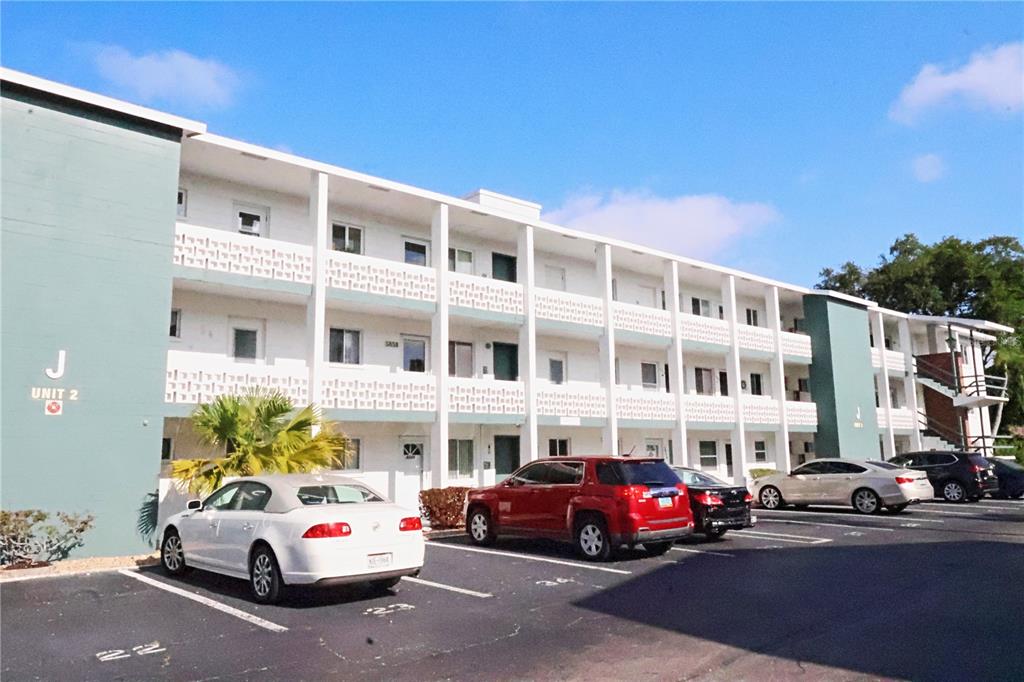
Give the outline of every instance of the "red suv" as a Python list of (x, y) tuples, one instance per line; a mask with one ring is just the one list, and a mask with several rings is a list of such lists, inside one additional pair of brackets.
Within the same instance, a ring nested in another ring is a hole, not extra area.
[(538, 460), (520, 468), (502, 483), (492, 487), (470, 490), (467, 500), (467, 533), (474, 544), (489, 545), (500, 534), (539, 536), (573, 540), (580, 554), (588, 560), (606, 560), (616, 547), (642, 545), (649, 554), (658, 555), (666, 553), (674, 541), (692, 533), (693, 523), (686, 487), (662, 459), (602, 457), (562, 457)]

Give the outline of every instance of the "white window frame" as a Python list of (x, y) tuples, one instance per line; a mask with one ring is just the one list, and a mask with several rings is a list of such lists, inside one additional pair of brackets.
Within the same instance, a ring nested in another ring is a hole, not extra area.
[[(564, 384), (568, 382), (568, 354), (564, 351), (551, 351), (548, 355), (548, 381), (555, 385)], [(554, 381), (551, 362), (562, 362), (562, 381), (558, 382)]]
[[(456, 340), (449, 340), (449, 376), (471, 378), (475, 376), (475, 364), (476, 360), (475, 345), (473, 342), (468, 342)], [(468, 373), (461, 374), (457, 371), (461, 368), (457, 366), (458, 353), (457, 348), (461, 346), (469, 346), (470, 354)]]
[(362, 463), (361, 441), (361, 437), (348, 437), (348, 439), (355, 451), (355, 465), (347, 468), (341, 469), (338, 471), (355, 472), (359, 472), (363, 471)]
[[(763, 440), (753, 440), (754, 463), (764, 463), (768, 462), (767, 449), (767, 442)], [(760, 443), (760, 449), (758, 446)]]
[[(181, 308), (172, 308), (171, 313), (171, 321), (169, 327), (169, 337), (172, 339), (179, 340), (181, 339), (182, 329), (181, 325), (182, 321), (182, 312)], [(174, 331), (172, 333), (171, 329), (172, 327)]]
[(755, 327), (759, 327), (759, 314), (757, 309), (750, 308), (746, 308), (746, 325)]
[(188, 190), (183, 187), (178, 187), (177, 192), (180, 199), (176, 204), (176, 216), (180, 218), (186, 218), (188, 215)]
[(417, 244), (425, 247), (425, 267), (432, 267), (431, 252), (431, 242), (422, 238), (407, 236), (402, 236), (402, 263), (411, 264), (406, 259), (406, 247), (407, 243)]
[[(758, 372), (751, 372), (749, 376), (749, 394), (753, 395), (764, 396), (764, 378), (762, 373)], [(757, 394), (754, 392), (755, 386), (756, 382), (758, 390)], [(755, 376), (758, 380), (755, 382)]]
[[(572, 452), (571, 442), (571, 438), (548, 438), (548, 455), (556, 457), (571, 456)], [(562, 448), (562, 443), (565, 443), (565, 452), (559, 452)], [(554, 445), (555, 453), (553, 456), (551, 453), (552, 449), (552, 445)]]
[(430, 338), (426, 336), (411, 334), (401, 334), (402, 367), (402, 371), (419, 374), (421, 373), (413, 370), (409, 370), (405, 368), (405, 344), (409, 341), (422, 341), (424, 345), (424, 369), (422, 373), (427, 374), (430, 370)]
[[(265, 350), (266, 321), (262, 319), (228, 317), (228, 344), (227, 355), (235, 362), (262, 364), (265, 359)], [(256, 358), (240, 358), (236, 356), (235, 335), (235, 330), (256, 331)]]
[[(717, 470), (719, 463), (718, 442), (714, 440), (699, 440), (697, 444), (698, 463), (701, 470)], [(705, 443), (710, 443), (714, 445), (715, 452), (714, 457), (714, 465), (709, 465), (705, 464), (704, 459), (711, 456), (701, 454), (701, 445)]]
[[(475, 254), (473, 250), (456, 247), (449, 247), (448, 252), (448, 268), (450, 272), (454, 272), (471, 275), (475, 274)], [(469, 256), (468, 265), (468, 269), (461, 269), (459, 265), (465, 262), (459, 259), (460, 254), (466, 254)]]
[[(641, 361), (640, 366), (640, 375), (642, 387), (646, 390), (658, 390), (660, 385), (660, 380), (658, 371), (659, 363), (646, 361)], [(646, 382), (644, 379), (644, 370), (645, 366), (652, 366), (654, 369), (654, 383)]]
[[(362, 365), (364, 356), (364, 335), (362, 330), (348, 327), (332, 327), (328, 326), (327, 331), (326, 347), (327, 353), (327, 363), (334, 365)], [(354, 363), (344, 362), (344, 341), (346, 332), (350, 334), (355, 334), (357, 339), (357, 347), (358, 361)], [(335, 331), (342, 332), (342, 343), (341, 354), (342, 360), (336, 361), (331, 359), (331, 334)]]
[[(236, 201), (233, 203), (234, 211), (234, 223), (236, 231), (242, 234), (265, 238), (269, 237), (269, 221), (270, 207), (244, 202)], [(258, 215), (260, 219), (260, 229), (256, 232), (242, 229), (240, 214), (243, 212)]]
[[(691, 314), (703, 317), (711, 317), (711, 300), (705, 299), (695, 296), (691, 296)], [(698, 312), (693, 311), (694, 307), (697, 307)]]
[[(357, 225), (341, 220), (331, 220), (331, 250), (336, 251), (361, 255), (365, 253), (365, 244), (366, 230), (363, 226)], [(344, 231), (344, 236), (343, 240), (347, 248), (350, 241), (350, 230), (358, 230), (360, 233), (359, 248), (357, 251), (351, 251), (346, 248), (342, 249), (337, 249), (334, 241), (334, 228), (341, 227)]]
[[(706, 395), (708, 396), (715, 395), (715, 382), (714, 371), (712, 368), (700, 367), (694, 367), (694, 382), (693, 387), (695, 395)], [(698, 373), (701, 377), (698, 382)]]
[[(666, 453), (663, 439), (655, 438), (645, 438), (644, 445), (644, 457), (659, 457), (667, 460), (667, 453)], [(652, 455), (650, 451), (653, 446), (656, 453)]]
[[(475, 445), (473, 439), (455, 438), (450, 438), (449, 443), (447, 469), (449, 479), (465, 479), (473, 477), (475, 473)], [(468, 463), (468, 473), (463, 473), (462, 462), (463, 455), (462, 446), (467, 443), (469, 444)], [(452, 469), (452, 460), (453, 454), (455, 457), (455, 470)], [(455, 445), (454, 452), (452, 447), (453, 443)]]
[[(728, 370), (717, 368), (714, 371), (715, 391), (715, 395), (722, 397), (729, 397), (729, 393)], [(725, 379), (723, 382), (723, 374)]]

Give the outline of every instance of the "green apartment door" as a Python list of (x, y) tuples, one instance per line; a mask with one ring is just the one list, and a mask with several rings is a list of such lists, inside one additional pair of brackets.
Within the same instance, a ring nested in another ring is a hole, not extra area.
[(495, 459), (495, 466), (496, 482), (502, 481), (519, 468), (520, 442), (519, 436), (507, 436), (497, 435), (494, 437)]
[(494, 342), (493, 347), (494, 375), (496, 380), (518, 381), (519, 370), (518, 363), (518, 346), (513, 344)]
[(492, 275), (493, 279), (513, 282), (517, 282), (517, 257), (494, 252), (492, 255)]

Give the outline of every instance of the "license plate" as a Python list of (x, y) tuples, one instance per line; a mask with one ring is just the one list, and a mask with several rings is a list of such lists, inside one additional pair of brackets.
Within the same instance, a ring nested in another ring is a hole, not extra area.
[(368, 555), (368, 568), (380, 568), (390, 566), (392, 562), (392, 553), (382, 553), (380, 554), (376, 554)]
[(757, 516), (755, 515), (751, 515), (750, 518), (750, 522), (751, 524), (755, 524), (757, 521)]
[(673, 497), (658, 497), (659, 507), (665, 508), (673, 506)]

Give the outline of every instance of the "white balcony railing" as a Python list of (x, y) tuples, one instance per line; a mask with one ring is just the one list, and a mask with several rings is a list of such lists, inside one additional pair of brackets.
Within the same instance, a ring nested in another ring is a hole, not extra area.
[[(906, 408), (895, 408), (891, 410), (891, 427), (895, 429), (910, 430), (916, 428), (916, 421), (912, 411)], [(879, 428), (887, 428), (890, 424), (886, 418), (885, 407), (880, 407), (875, 409)]]
[(293, 282), (312, 283), (313, 268), (311, 247), (227, 231), (182, 223), (177, 223), (175, 233), (173, 263), (191, 268)]
[(167, 356), (165, 391), (165, 403), (188, 404), (208, 403), (221, 395), (240, 395), (254, 388), (278, 390), (288, 396), (297, 405), (308, 404), (308, 371), (304, 362), (298, 361), (272, 365), (242, 363), (229, 358), (203, 353), (169, 350)]
[(599, 327), (605, 327), (602, 299), (549, 289), (537, 288), (534, 294), (535, 313), (537, 318)]
[(737, 328), (737, 334), (739, 342), (741, 348), (768, 353), (774, 353), (775, 349), (774, 333), (770, 329), (741, 324)]
[(431, 412), (436, 411), (436, 381), (433, 375), (414, 372), (392, 371), (387, 367), (358, 366), (353, 368), (329, 366), (325, 371), (322, 383), (323, 407), (350, 410)]
[(460, 273), (450, 272), (449, 277), (449, 299), (450, 305), (512, 315), (524, 315), (524, 289), (520, 284)]
[(327, 255), (326, 268), (327, 286), (338, 289), (419, 301), (433, 302), (437, 300), (436, 274), (434, 269), (426, 267), (336, 251), (332, 251)]
[(782, 351), (784, 355), (794, 357), (803, 357), (809, 360), (812, 356), (812, 349), (810, 336), (803, 334), (783, 331), (781, 334), (781, 341)]
[(649, 307), (619, 302), (615, 302), (612, 309), (615, 328), (655, 336), (672, 337), (671, 314), (667, 311)]
[(453, 413), (499, 415), (520, 415), (525, 413), (525, 396), (523, 383), (518, 381), (502, 381), (491, 379), (483, 379), (453, 377), (449, 378), (449, 410)]
[(897, 351), (885, 349), (871, 348), (872, 364), (874, 368), (881, 368), (881, 362), (882, 354), (884, 351), (887, 368), (889, 371), (906, 372), (906, 361), (905, 356), (901, 351)]
[(695, 395), (685, 395), (685, 409), (687, 422), (718, 423), (731, 423), (736, 421), (735, 403), (731, 397)]
[(788, 423), (790, 427), (797, 426), (817, 426), (817, 411), (816, 404), (812, 402), (805, 402), (787, 401), (785, 405)]
[(537, 410), (540, 415), (570, 418), (592, 418), (603, 419), (607, 418), (607, 395), (605, 389), (599, 386), (579, 386), (571, 384), (555, 385), (542, 387), (537, 390)]
[(725, 346), (730, 346), (729, 326), (726, 321), (714, 318), (688, 314), (682, 314), (680, 322), (680, 333), (683, 341), (687, 341)]
[(742, 403), (745, 424), (767, 424), (772, 425), (780, 423), (780, 418), (779, 401), (769, 397), (757, 396), (743, 396)]
[(632, 390), (620, 387), (616, 391), (615, 402), (617, 419), (634, 420), (678, 421), (678, 414), (674, 394), (657, 391)]

